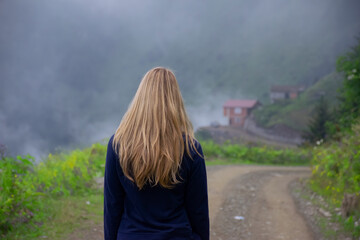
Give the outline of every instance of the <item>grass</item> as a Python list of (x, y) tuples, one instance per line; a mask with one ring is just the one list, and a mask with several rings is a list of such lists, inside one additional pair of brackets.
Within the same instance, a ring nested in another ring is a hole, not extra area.
[(233, 159), (225, 159), (215, 158), (217, 159), (207, 160), (205, 162), (206, 166), (226, 165), (232, 165), (236, 164), (240, 165), (244, 164), (242, 165), (255, 164), (248, 161), (239, 160)]
[(44, 199), (44, 205), (46, 205), (46, 211), (43, 216), (44, 221), (40, 226), (34, 222), (32, 225), (26, 224), (21, 225), (21, 226), (7, 235), (3, 240), (20, 240), (49, 239), (57, 240), (64, 239), (76, 230), (76, 229), (89, 227), (95, 224), (101, 224), (103, 220), (103, 195), (102, 191), (98, 190), (83, 196), (69, 196), (53, 199), (54, 198)]
[(291, 162), (282, 164), (272, 163), (271, 162), (267, 163), (260, 163), (254, 162), (247, 160), (238, 159), (234, 158), (230, 159), (231, 158), (209, 158), (211, 159), (206, 159), (205, 162), (206, 166), (226, 165), (250, 165), (269, 166), (280, 166), (278, 165), (285, 166), (308, 166), (308, 164), (306, 163), (293, 163)]
[[(344, 235), (351, 237), (358, 238), (360, 235), (360, 226), (356, 226), (355, 223), (356, 219), (360, 223), (360, 212), (358, 211), (354, 213), (350, 216), (346, 218), (341, 215), (338, 215), (338, 212), (334, 210), (337, 208), (341, 208), (341, 202), (338, 198), (338, 196), (334, 196), (330, 195), (326, 188), (320, 186), (325, 184), (321, 184), (321, 180), (317, 179), (316, 181), (310, 180), (308, 187), (313, 192), (323, 197), (324, 201), (323, 203), (315, 199), (310, 201), (316, 206), (320, 208), (320, 207), (332, 214), (332, 217), (329, 219), (322, 217), (318, 218), (319, 226), (324, 236), (328, 239), (338, 239)], [(337, 225), (339, 229), (336, 232), (330, 224)], [(339, 198), (342, 199), (342, 197)]]
[(353, 219), (360, 219), (359, 214), (345, 218), (343, 216), (339, 215), (337, 211), (334, 210), (337, 208), (341, 208), (340, 204), (335, 204), (328, 198), (322, 198), (324, 199), (323, 203), (316, 198), (311, 199), (309, 196), (308, 200), (312, 202), (312, 204), (318, 208), (321, 208), (331, 213), (331, 217), (327, 218), (321, 215), (317, 216), (317, 224), (323, 236), (327, 239), (341, 239), (345, 237), (343, 236), (348, 236), (349, 238), (354, 237), (359, 237), (360, 229), (359, 227), (354, 226), (354, 222)]
[(320, 208), (324, 209), (332, 214), (332, 218), (327, 218), (319, 214), (312, 214), (311, 218), (315, 221), (313, 222), (321, 235), (327, 239), (338, 239), (342, 236), (344, 232), (336, 231), (334, 228), (334, 223), (339, 225), (336, 221), (336, 216), (337, 212), (334, 209), (338, 206), (334, 206), (331, 202), (326, 201), (326, 197), (322, 202), (318, 196), (320, 195), (314, 195), (309, 183), (305, 183), (305, 188), (299, 188), (295, 190), (303, 200), (304, 199), (306, 202), (310, 202), (316, 212)]
[[(84, 221), (95, 222), (102, 221), (102, 193), (96, 189), (95, 178), (103, 176), (106, 151), (106, 145), (100, 144), (95, 144), (88, 148), (80, 150), (78, 149), (71, 152), (65, 152), (53, 155), (51, 154), (39, 164), (33, 164), (31, 156), (27, 156), (23, 157), (19, 156), (15, 158), (7, 157), (2, 158), (0, 162), (0, 207), (0, 239), (38, 239), (42, 236), (53, 239), (62, 239), (62, 236), (85, 224)], [(90, 201), (90, 205), (85, 203)]]
[[(212, 141), (200, 141), (206, 159), (212, 164), (251, 164), (274, 165), (295, 166), (308, 165), (311, 155), (308, 150), (304, 149), (277, 149), (270, 147), (265, 146), (259, 147), (248, 147), (243, 145), (233, 144), (228, 142), (221, 145), (217, 144)], [(212, 160), (216, 163), (211, 163)]]

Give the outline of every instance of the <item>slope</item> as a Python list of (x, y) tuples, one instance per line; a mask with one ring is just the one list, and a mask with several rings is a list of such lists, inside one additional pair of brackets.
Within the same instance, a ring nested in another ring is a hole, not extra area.
[(260, 109), (254, 111), (254, 115), (256, 123), (259, 125), (266, 128), (270, 128), (276, 125), (284, 125), (293, 129), (296, 130), (302, 131), (306, 129), (310, 117), (315, 106), (321, 95), (323, 95), (325, 99), (329, 104), (330, 108), (335, 108), (338, 102), (337, 95), (338, 89), (342, 83), (342, 76), (337, 73), (331, 73), (318, 81), (312, 86), (307, 89), (300, 95), (298, 99), (292, 100), (287, 100), (264, 106)]

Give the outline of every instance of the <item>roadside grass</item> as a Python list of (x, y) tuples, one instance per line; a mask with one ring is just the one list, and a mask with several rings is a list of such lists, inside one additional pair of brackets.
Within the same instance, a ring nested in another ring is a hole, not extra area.
[(106, 144), (95, 144), (88, 148), (55, 154), (51, 154), (39, 164), (34, 164), (34, 160), (31, 156), (1, 157), (0, 166), (0, 239), (39, 239), (43, 238), (56, 239), (63, 239), (60, 237), (70, 232), (86, 220), (91, 221), (100, 221), (102, 214), (102, 193), (96, 189), (96, 185), (95, 178), (103, 176), (106, 151)]
[[(330, 207), (329, 210), (341, 207), (345, 194), (349, 194), (353, 196), (359, 198), (360, 190), (360, 122), (358, 122), (353, 125), (351, 132), (345, 133), (339, 141), (331, 141), (313, 148), (313, 156), (311, 161), (312, 169), (312, 176), (309, 182), (309, 188), (314, 192), (322, 197)], [(351, 208), (347, 209), (349, 216), (345, 217), (335, 214), (336, 218), (332, 219), (339, 224), (344, 231), (351, 233), (351, 237), (358, 239), (360, 236), (360, 211), (359, 206), (354, 204)]]
[(66, 239), (65, 237), (75, 231), (76, 229), (94, 225), (95, 224), (100, 224), (103, 220), (103, 196), (102, 191), (95, 191), (87, 195), (81, 196), (70, 196), (63, 199), (55, 200), (52, 202), (52, 206), (57, 207), (51, 216), (51, 221), (46, 222), (43, 226), (42, 234), (49, 239)]
[(322, 233), (325, 238), (331, 240), (331, 239), (335, 240), (338, 239), (339, 235), (339, 231), (338, 233), (335, 229), (329, 228), (329, 220), (327, 218), (323, 217), (318, 217), (318, 224)]
[(244, 164), (269, 165), (298, 166), (309, 165), (311, 157), (311, 153), (308, 149), (294, 148), (281, 149), (277, 149), (267, 146), (259, 146), (251, 147), (243, 145), (235, 144), (231, 144), (230, 142), (226, 142), (221, 145), (217, 144), (212, 141), (200, 141), (202, 147), (204, 155), (208, 165)]
[[(332, 240), (341, 239), (351, 239), (355, 237), (359, 237), (360, 228), (355, 226), (354, 222), (356, 219), (360, 219), (360, 215), (356, 214), (347, 218), (341, 217), (340, 210), (341, 204), (335, 202), (327, 197), (323, 197), (324, 195), (319, 194), (320, 189), (314, 190), (314, 189), (309, 182), (303, 186), (305, 186), (305, 190), (299, 190), (300, 194), (300, 197), (311, 204), (317, 212), (312, 214), (311, 218), (312, 217), (315, 223), (316, 227), (320, 232), (321, 236), (322, 236), (326, 239)], [(331, 217), (326, 217), (319, 212), (319, 209), (322, 209), (331, 214)]]
[(267, 166), (309, 166), (309, 164), (307, 163), (286, 163), (282, 164), (274, 163), (268, 162), (270, 163), (259, 163), (247, 160), (238, 159), (234, 158), (209, 158), (211, 159), (206, 159), (205, 162), (206, 166), (226, 165), (248, 165)]
[[(319, 225), (322, 232), (327, 239), (339, 239), (345, 235), (349, 237), (358, 238), (360, 237), (360, 212), (358, 211), (353, 212), (349, 217), (345, 217), (341, 215), (339, 209), (341, 209), (343, 194), (343, 192), (333, 191), (333, 195), (329, 193), (328, 187), (322, 187), (329, 183), (324, 181), (320, 179), (315, 180), (311, 179), (308, 186), (311, 191), (322, 197), (323, 201), (319, 201), (317, 197), (310, 201), (314, 204), (314, 205), (327, 211), (332, 214), (331, 218), (327, 218), (323, 217), (319, 218)], [(334, 225), (336, 226), (334, 230)]]
[[(43, 205), (47, 207), (40, 217), (28, 224), (22, 224), (2, 238), (5, 240), (24, 240), (47, 239), (51, 239), (55, 240), (66, 239), (66, 237), (77, 229), (82, 228), (96, 224), (100, 224), (103, 220), (103, 193), (99, 190), (95, 190), (83, 196), (69, 196), (58, 198), (48, 198), (42, 199)], [(36, 222), (36, 220), (42, 220), (42, 222)]]

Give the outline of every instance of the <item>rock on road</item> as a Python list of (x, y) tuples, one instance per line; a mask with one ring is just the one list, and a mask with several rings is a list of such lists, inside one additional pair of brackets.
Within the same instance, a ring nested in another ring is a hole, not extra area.
[[(239, 240), (243, 239), (256, 240), (306, 240), (315, 239), (311, 231), (306, 222), (298, 212), (289, 190), (289, 183), (294, 180), (300, 178), (305, 178), (310, 176), (310, 169), (307, 167), (288, 167), (234, 165), (230, 166), (211, 166), (207, 167), (209, 198), (210, 222), (211, 228), (210, 232), (212, 240)], [(82, 239), (93, 240), (103, 239), (102, 231), (103, 226), (90, 226), (89, 229), (80, 229), (69, 236), (68, 240)], [(92, 229), (98, 229), (94, 233)]]

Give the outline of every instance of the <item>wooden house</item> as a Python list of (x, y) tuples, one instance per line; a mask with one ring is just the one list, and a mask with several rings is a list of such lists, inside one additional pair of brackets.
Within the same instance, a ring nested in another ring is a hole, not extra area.
[(270, 98), (272, 103), (279, 100), (292, 99), (294, 99), (298, 97), (300, 93), (304, 91), (305, 88), (301, 86), (289, 86), (280, 85), (276, 86), (272, 86), (270, 92)]
[(227, 100), (223, 106), (224, 116), (229, 118), (229, 126), (238, 126), (243, 127), (246, 119), (250, 114), (253, 109), (254, 109), (261, 104), (256, 100)]

